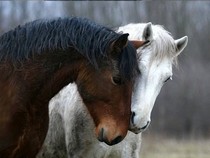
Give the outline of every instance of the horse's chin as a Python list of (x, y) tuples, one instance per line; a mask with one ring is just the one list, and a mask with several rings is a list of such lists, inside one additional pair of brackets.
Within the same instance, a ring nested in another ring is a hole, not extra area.
[(135, 134), (138, 134), (143, 132), (146, 131), (147, 127), (145, 128), (146, 127), (141, 128), (135, 127), (131, 127), (130, 126), (129, 131)]
[(135, 134), (138, 134), (142, 132), (140, 129), (136, 128), (132, 128), (132, 130), (130, 127), (129, 131)]
[(102, 142), (103, 142), (110, 146), (117, 144), (123, 140), (123, 138), (119, 136), (116, 138), (116, 139), (110, 142), (107, 140), (106, 139), (102, 140), (98, 138), (99, 141)]

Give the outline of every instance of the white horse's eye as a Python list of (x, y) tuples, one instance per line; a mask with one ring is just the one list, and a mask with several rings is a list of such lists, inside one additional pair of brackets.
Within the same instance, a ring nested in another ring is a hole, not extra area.
[(163, 82), (167, 82), (168, 80), (172, 80), (172, 76), (169, 77)]

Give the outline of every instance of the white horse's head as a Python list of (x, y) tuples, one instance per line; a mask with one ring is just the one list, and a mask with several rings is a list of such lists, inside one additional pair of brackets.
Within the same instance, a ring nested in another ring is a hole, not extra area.
[(125, 33), (129, 33), (129, 40), (145, 40), (149, 42), (146, 45), (137, 50), (139, 58), (139, 66), (141, 73), (139, 77), (135, 83), (134, 92), (132, 98), (132, 109), (131, 107), (132, 114), (130, 126), (130, 130), (134, 132), (134, 133), (138, 133), (143, 131), (149, 126), (151, 119), (151, 113), (156, 99), (162, 87), (168, 80), (172, 80), (172, 67), (174, 63), (176, 65), (177, 57), (183, 50), (186, 46), (188, 41), (188, 37), (186, 36), (176, 40), (173, 39), (169, 32), (168, 32), (159, 25), (153, 25), (150, 23), (145, 24), (129, 24), (125, 26), (120, 27), (118, 31), (121, 31)]

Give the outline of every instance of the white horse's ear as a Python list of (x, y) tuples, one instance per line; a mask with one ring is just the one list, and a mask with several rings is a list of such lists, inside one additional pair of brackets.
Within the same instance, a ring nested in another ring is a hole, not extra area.
[(143, 40), (147, 41), (151, 41), (153, 38), (152, 24), (150, 21), (149, 23), (147, 23), (143, 31), (143, 38), (142, 36)]
[(179, 39), (175, 40), (176, 52), (175, 56), (177, 56), (183, 51), (186, 46), (188, 42), (188, 38), (189, 37), (185, 36)]

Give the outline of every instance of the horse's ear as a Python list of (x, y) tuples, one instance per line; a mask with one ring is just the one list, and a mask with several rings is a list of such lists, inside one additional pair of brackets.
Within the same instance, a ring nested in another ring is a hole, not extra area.
[(150, 21), (149, 23), (147, 23), (143, 31), (143, 35), (142, 36), (143, 40), (147, 41), (151, 41), (153, 38), (152, 24)]
[(122, 49), (127, 46), (128, 42), (128, 38), (129, 34), (127, 32), (126, 34), (122, 34), (119, 38), (118, 36), (118, 40), (117, 38), (114, 42), (112, 42), (111, 46), (112, 50), (120, 51)]
[(134, 48), (138, 49), (139, 48), (145, 44), (149, 42), (148, 41), (134, 40), (129, 41), (133, 44)]
[(175, 57), (179, 55), (184, 49), (186, 46), (188, 42), (188, 38), (189, 37), (185, 36), (179, 39), (175, 40), (176, 52)]

